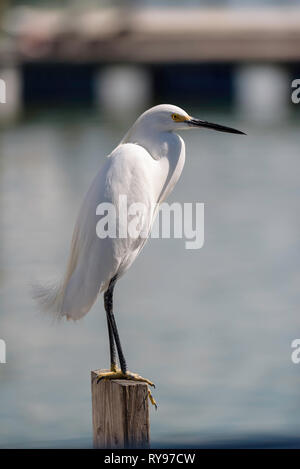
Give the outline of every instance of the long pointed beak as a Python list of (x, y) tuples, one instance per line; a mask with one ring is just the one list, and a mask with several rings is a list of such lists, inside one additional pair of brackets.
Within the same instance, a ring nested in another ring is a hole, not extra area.
[(193, 118), (189, 120), (188, 119), (187, 124), (193, 127), (201, 127), (218, 131), (223, 132), (236, 134), (243, 135), (247, 135), (244, 132), (228, 127), (217, 124), (212, 123), (198, 119)]

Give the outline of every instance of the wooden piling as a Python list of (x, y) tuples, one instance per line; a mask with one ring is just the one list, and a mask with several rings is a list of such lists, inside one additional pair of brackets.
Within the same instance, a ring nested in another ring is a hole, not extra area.
[(92, 402), (93, 428), (93, 439), (95, 448), (149, 448), (150, 440), (150, 426), (148, 396), (148, 388), (146, 383), (127, 380), (103, 380), (97, 383), (98, 373), (105, 370), (96, 370), (91, 372)]

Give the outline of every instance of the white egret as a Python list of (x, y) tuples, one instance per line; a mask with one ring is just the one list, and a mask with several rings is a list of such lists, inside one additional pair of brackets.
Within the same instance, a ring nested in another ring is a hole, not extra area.
[[(209, 129), (236, 134), (244, 133), (228, 127), (192, 118), (183, 110), (177, 106), (164, 104), (156, 106), (146, 111), (139, 117), (120, 143), (109, 156), (95, 177), (83, 201), (74, 230), (71, 246), (71, 250), (66, 272), (61, 282), (57, 286), (50, 288), (38, 286), (35, 295), (46, 309), (52, 310), (57, 316), (75, 320), (82, 318), (91, 308), (100, 292), (104, 292), (104, 303), (107, 319), (110, 349), (110, 371), (104, 372), (98, 378), (110, 379), (117, 378), (140, 380), (152, 385), (151, 381), (128, 371), (121, 344), (113, 312), (113, 293), (116, 282), (132, 264), (146, 242), (146, 236), (131, 237), (99, 238), (96, 232), (96, 227), (99, 217), (96, 213), (97, 206), (105, 201), (118, 207), (120, 195), (127, 195), (127, 205), (141, 202), (147, 211), (140, 220), (140, 232), (150, 233), (159, 205), (170, 193), (180, 177), (185, 161), (185, 143), (176, 132), (187, 129)], [(117, 365), (117, 352), (120, 364), (120, 369)], [(154, 403), (150, 391), (149, 398)]]

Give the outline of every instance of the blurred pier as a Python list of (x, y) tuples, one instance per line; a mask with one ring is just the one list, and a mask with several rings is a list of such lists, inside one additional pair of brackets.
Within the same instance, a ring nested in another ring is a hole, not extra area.
[(2, 27), (4, 33), (0, 46), (0, 62), (15, 60), (21, 62), (35, 61), (88, 62), (118, 62), (122, 61), (140, 63), (219, 61), (298, 61), (300, 57), (300, 8), (242, 8), (238, 9), (226, 8), (199, 8), (195, 9), (173, 8), (135, 8), (127, 6), (123, 8), (103, 8), (95, 10), (79, 9), (53, 9), (20, 7), (9, 10), (4, 18)]
[(0, 120), (14, 119), (27, 104), (43, 103), (56, 106), (63, 103), (70, 105), (94, 104), (103, 110), (114, 112), (121, 109), (138, 113), (154, 102), (166, 101), (179, 103), (183, 100), (194, 105), (225, 105), (234, 103), (239, 110), (258, 119), (269, 121), (286, 117), (290, 103), (290, 79), (300, 76), (300, 7), (214, 8), (137, 8), (130, 2), (125, 2), (123, 7), (91, 9), (88, 5), (56, 9), (21, 6), (6, 9), (1, 18), (0, 53), (0, 78), (7, 83), (7, 98), (5, 106), (0, 106)]

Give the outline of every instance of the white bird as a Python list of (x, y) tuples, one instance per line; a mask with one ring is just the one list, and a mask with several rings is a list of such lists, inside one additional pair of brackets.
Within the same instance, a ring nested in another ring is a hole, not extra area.
[[(112, 151), (94, 179), (83, 201), (74, 229), (69, 260), (65, 274), (61, 283), (54, 287), (36, 287), (35, 295), (46, 309), (51, 310), (59, 317), (65, 316), (69, 319), (78, 320), (88, 313), (100, 292), (104, 292), (104, 304), (106, 312), (109, 335), (111, 370), (100, 375), (99, 379), (122, 378), (140, 380), (152, 385), (151, 381), (128, 371), (121, 345), (113, 312), (113, 292), (116, 282), (128, 269), (139, 254), (151, 230), (159, 205), (172, 191), (180, 176), (185, 162), (185, 143), (176, 131), (195, 128), (204, 128), (237, 134), (245, 134), (231, 128), (192, 118), (183, 110), (177, 106), (164, 104), (153, 107), (142, 114), (136, 121), (117, 147)], [(113, 204), (116, 209), (116, 224), (120, 223), (119, 230), (124, 229), (129, 219), (121, 220), (122, 214), (118, 212), (120, 201), (120, 195), (127, 195), (127, 206), (137, 203), (142, 204), (145, 209), (143, 216), (139, 217), (139, 231), (145, 235), (136, 236), (99, 238), (96, 228), (99, 217), (96, 212), (98, 205), (105, 203)], [(120, 369), (117, 365), (117, 352), (119, 357)], [(155, 402), (149, 391), (151, 402)]]

